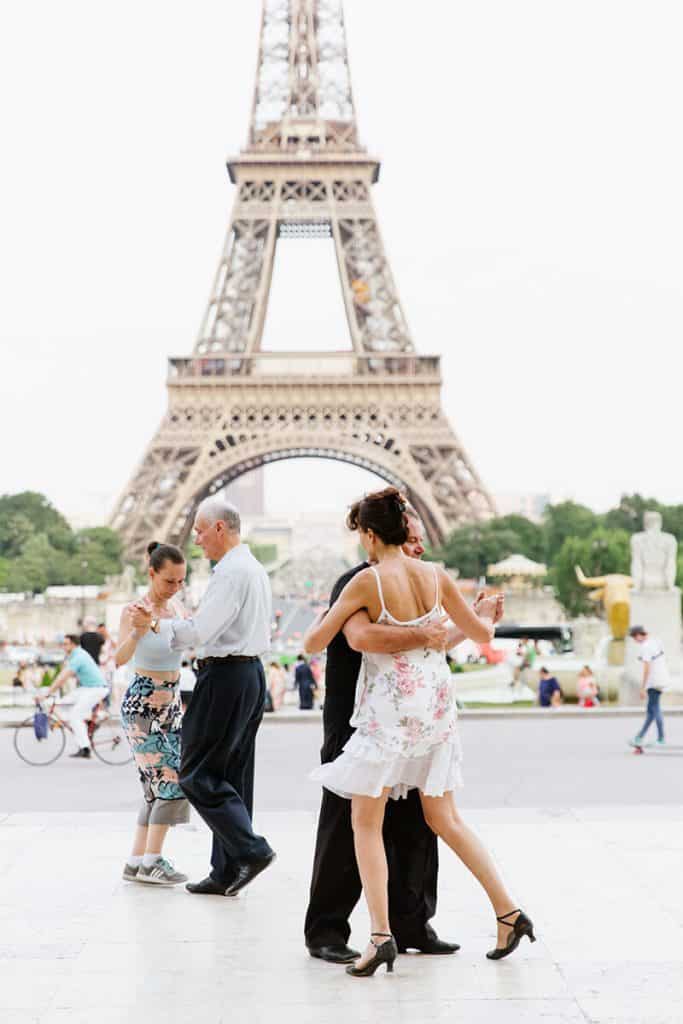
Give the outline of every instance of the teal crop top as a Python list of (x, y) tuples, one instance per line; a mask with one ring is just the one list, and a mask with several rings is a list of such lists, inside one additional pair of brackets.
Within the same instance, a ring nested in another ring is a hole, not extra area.
[(149, 630), (138, 641), (134, 654), (133, 665), (136, 670), (143, 670), (163, 672), (180, 670), (182, 652), (172, 651), (169, 646), (167, 637)]

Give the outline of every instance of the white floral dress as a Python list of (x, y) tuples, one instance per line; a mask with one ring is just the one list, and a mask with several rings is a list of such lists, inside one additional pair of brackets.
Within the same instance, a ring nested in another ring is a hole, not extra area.
[[(457, 729), (457, 711), (454, 681), (443, 652), (423, 647), (398, 654), (364, 654), (356, 688), (354, 712), (350, 724), (357, 729), (338, 758), (315, 769), (311, 777), (344, 799), (355, 795), (380, 796), (385, 787), (391, 787), (390, 798), (404, 798), (410, 789), (417, 788), (427, 796), (437, 796), (463, 785), (461, 770), (462, 755)], [(434, 566), (436, 591), (434, 607), (427, 613), (413, 620), (403, 622), (394, 618), (385, 606), (379, 573), (371, 566), (376, 578), (382, 611), (377, 622), (406, 627), (424, 625), (444, 615), (439, 600), (438, 575)]]

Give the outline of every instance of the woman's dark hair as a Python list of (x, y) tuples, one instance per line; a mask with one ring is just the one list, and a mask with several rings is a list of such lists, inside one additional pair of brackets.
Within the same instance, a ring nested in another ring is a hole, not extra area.
[(164, 544), (154, 541), (149, 544), (147, 548), (150, 566), (157, 572), (162, 568), (166, 561), (170, 561), (175, 564), (179, 565), (184, 564), (185, 560), (184, 555), (178, 547), (168, 544)]
[(349, 529), (366, 531), (371, 529), (384, 544), (400, 546), (407, 541), (409, 534), (407, 519), (408, 504), (403, 494), (396, 487), (389, 487), (384, 490), (367, 495), (355, 503), (350, 507), (346, 522)]
[(66, 634), (64, 638), (71, 641), (77, 648), (80, 644), (80, 637), (76, 634)]

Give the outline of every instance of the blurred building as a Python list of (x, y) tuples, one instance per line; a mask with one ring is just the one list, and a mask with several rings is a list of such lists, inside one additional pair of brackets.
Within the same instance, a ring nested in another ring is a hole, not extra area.
[(289, 556), (292, 549), (292, 543), (293, 529), (289, 523), (279, 520), (271, 520), (263, 518), (249, 523), (247, 538), (248, 541), (258, 545), (273, 546), (277, 549), (276, 560), (280, 560)]
[(263, 517), (265, 508), (265, 502), (264, 471), (262, 467), (244, 474), (226, 486), (223, 493), (228, 500), (236, 506), (243, 520)]
[(500, 516), (510, 515), (514, 514), (523, 516), (534, 522), (541, 522), (546, 506), (551, 503), (551, 494), (500, 493), (495, 495), (495, 500)]

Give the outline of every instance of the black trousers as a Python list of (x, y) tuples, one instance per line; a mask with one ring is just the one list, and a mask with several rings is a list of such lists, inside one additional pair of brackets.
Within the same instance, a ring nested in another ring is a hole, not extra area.
[[(417, 790), (411, 790), (405, 800), (388, 800), (384, 825), (384, 839), (389, 871), (389, 914), (391, 930), (400, 946), (420, 946), (427, 939), (436, 937), (428, 922), (436, 912), (438, 860), (437, 837), (426, 824)], [(351, 818), (351, 802), (324, 789), (319, 819), (309, 903), (305, 921), (305, 939), (308, 947), (314, 948), (326, 945), (346, 944), (350, 934), (349, 918), (361, 895), (362, 887), (355, 856)]]
[(238, 864), (261, 859), (269, 855), (271, 848), (264, 838), (254, 834), (252, 827), (255, 739), (263, 715), (265, 700), (265, 676), (260, 660), (249, 662), (225, 662), (208, 665), (200, 671), (191, 701), (183, 718), (179, 783), (188, 800), (212, 830), (213, 837), (211, 878), (227, 885), (232, 881)]

